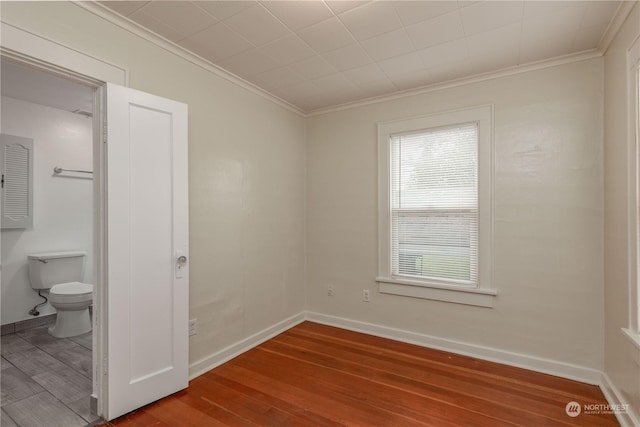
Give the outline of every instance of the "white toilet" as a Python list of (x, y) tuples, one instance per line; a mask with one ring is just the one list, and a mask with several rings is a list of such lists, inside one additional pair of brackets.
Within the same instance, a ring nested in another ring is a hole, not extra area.
[(34, 290), (49, 290), (49, 303), (57, 310), (56, 324), (48, 329), (51, 336), (61, 338), (72, 337), (86, 333), (92, 330), (92, 325), (89, 307), (92, 303), (93, 291), (93, 285), (80, 282), (83, 276), (85, 252), (53, 252), (28, 255), (28, 268), (31, 285)]

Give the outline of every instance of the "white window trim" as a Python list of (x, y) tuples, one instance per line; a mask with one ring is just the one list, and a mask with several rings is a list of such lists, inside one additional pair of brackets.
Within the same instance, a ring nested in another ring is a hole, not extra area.
[[(379, 284), (379, 292), (384, 293), (492, 308), (497, 292), (493, 287), (493, 172), (494, 168), (493, 111), (493, 105), (487, 105), (402, 120), (378, 123), (378, 229), (378, 276), (376, 280)], [(391, 245), (390, 194), (391, 177), (390, 140), (392, 134), (452, 125), (477, 121), (479, 127), (478, 156), (478, 183), (479, 237), (478, 258), (479, 274), (477, 287), (449, 285), (435, 282), (394, 278), (391, 273)]]

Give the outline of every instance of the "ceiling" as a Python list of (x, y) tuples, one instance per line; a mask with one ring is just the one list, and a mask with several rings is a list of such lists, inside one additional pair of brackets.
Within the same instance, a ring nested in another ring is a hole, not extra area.
[(103, 5), (188, 50), (307, 112), (363, 99), (421, 87), (597, 48), (614, 17), (621, 1), (341, 1), (299, 0), (293, 1), (105, 1)]

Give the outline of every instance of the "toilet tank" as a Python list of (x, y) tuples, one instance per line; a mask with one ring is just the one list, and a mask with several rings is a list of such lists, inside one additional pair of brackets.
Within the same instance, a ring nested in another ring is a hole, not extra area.
[(83, 278), (84, 268), (85, 252), (74, 251), (76, 252), (59, 252), (41, 253), (28, 255), (28, 269), (31, 286), (35, 290), (49, 289), (57, 284), (72, 282), (81, 282)]

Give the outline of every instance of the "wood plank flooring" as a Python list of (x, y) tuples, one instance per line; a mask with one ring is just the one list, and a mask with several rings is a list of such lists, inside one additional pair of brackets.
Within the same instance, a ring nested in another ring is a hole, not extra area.
[(110, 426), (431, 426), (619, 426), (613, 414), (582, 414), (570, 418), (565, 411), (566, 404), (574, 400), (582, 405), (607, 403), (598, 387), (539, 373), (308, 322), (293, 328), (190, 382), (189, 388), (104, 425)]

